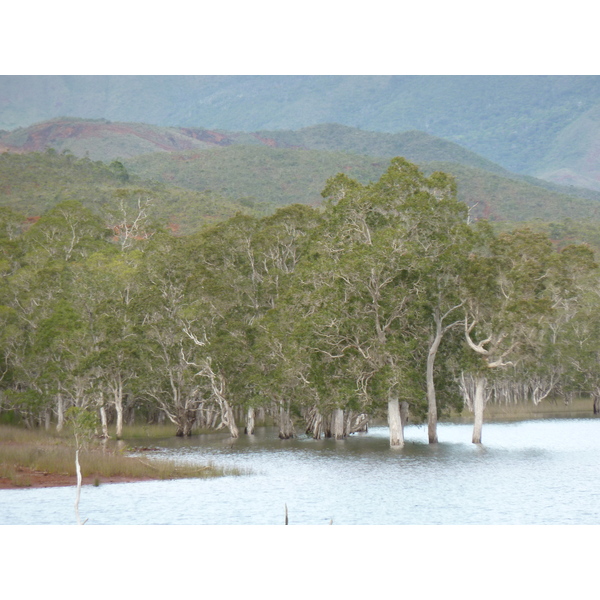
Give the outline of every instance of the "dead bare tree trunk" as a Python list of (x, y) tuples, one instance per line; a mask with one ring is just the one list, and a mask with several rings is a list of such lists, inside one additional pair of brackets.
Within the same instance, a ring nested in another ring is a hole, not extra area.
[(80, 465), (79, 460), (79, 447), (76, 450), (75, 456), (76, 470), (77, 480), (76, 497), (74, 505), (77, 523), (78, 525), (82, 525), (79, 513), (79, 505), (81, 490), (82, 482), (82, 478)]

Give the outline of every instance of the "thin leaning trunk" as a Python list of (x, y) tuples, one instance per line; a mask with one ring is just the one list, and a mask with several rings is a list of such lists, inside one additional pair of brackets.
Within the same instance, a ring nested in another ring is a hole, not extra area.
[(404, 447), (403, 425), (400, 408), (400, 404), (398, 398), (391, 398), (388, 402), (388, 419), (390, 442), (390, 447), (395, 449)]
[(76, 470), (77, 480), (76, 497), (74, 505), (77, 523), (78, 525), (82, 525), (86, 522), (81, 523), (79, 512), (79, 505), (81, 490), (82, 482), (82, 478), (80, 465), (79, 460), (79, 448), (77, 448), (75, 456)]
[(239, 431), (235, 421), (235, 417), (232, 408), (226, 399), (226, 383), (225, 379), (221, 373), (216, 373), (212, 368), (210, 358), (204, 361), (202, 370), (198, 374), (208, 378), (211, 386), (213, 398), (219, 406), (221, 415), (221, 425), (227, 427), (232, 438), (239, 438)]
[(439, 309), (435, 307), (433, 316), (435, 324), (435, 334), (432, 339), (427, 358), (426, 369), (426, 378), (428, 409), (428, 438), (430, 444), (438, 443), (437, 428), (438, 419), (437, 402), (434, 381), (434, 369), (437, 353), (443, 337), (447, 331), (460, 323), (462, 321), (456, 321), (444, 327), (443, 322), (453, 311), (459, 308), (462, 304), (458, 304), (447, 311), (444, 315), (440, 315)]
[(426, 372), (427, 395), (428, 407), (428, 438), (430, 444), (438, 443), (437, 428), (438, 417), (436, 396), (434, 382), (434, 366), (437, 353), (442, 337), (441, 323), (436, 322), (436, 335), (432, 343), (427, 357)]

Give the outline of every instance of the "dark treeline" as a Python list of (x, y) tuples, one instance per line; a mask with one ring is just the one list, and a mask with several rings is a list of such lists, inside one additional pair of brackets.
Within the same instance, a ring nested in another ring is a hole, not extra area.
[(123, 198), (118, 208), (99, 217), (74, 200), (59, 203), (31, 225), (9, 208), (0, 212), (0, 417), (35, 426), (63, 428), (66, 411), (73, 406), (98, 412), (103, 437), (114, 422), (118, 438), (127, 419), (174, 423), (177, 435), (188, 436), (197, 428), (226, 428), (233, 437), (253, 433), (256, 422), (267, 417), (278, 424), (280, 437), (289, 438), (300, 432), (340, 438), (366, 428), (374, 418), (388, 418), (391, 446), (402, 447), (405, 421), (428, 423), (429, 442), (437, 442), (437, 418), (466, 406), (476, 414), (473, 441), (479, 443), (486, 401), (510, 403), (589, 393), (598, 411), (600, 395), (597, 342), (600, 319), (600, 285), (592, 251), (583, 244), (556, 250), (547, 236), (526, 228), (496, 235), (485, 222), (472, 223), (466, 205), (458, 200), (453, 178), (439, 171), (427, 177), (405, 159), (396, 158), (378, 182), (364, 185), (341, 174), (327, 181), (323, 210), (295, 204), (262, 218), (240, 214), (195, 234), (180, 237), (151, 223), (143, 198)]

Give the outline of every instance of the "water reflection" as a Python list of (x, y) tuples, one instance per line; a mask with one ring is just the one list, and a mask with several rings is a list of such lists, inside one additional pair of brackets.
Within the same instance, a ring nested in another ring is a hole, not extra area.
[[(283, 524), (285, 504), (288, 508), (291, 524), (356, 524), (600, 524), (600, 484), (598, 461), (600, 446), (600, 421), (595, 418), (488, 424), (484, 429), (484, 446), (470, 444), (470, 426), (463, 424), (442, 424), (439, 432), (440, 444), (428, 445), (424, 427), (407, 427), (405, 448), (390, 450), (387, 428), (380, 427), (342, 441), (309, 439), (279, 440), (274, 430), (261, 428), (254, 437), (244, 436), (232, 441), (226, 434), (199, 435), (186, 440), (172, 437), (153, 444), (160, 447), (154, 458), (166, 457), (201, 463), (208, 461), (252, 470), (253, 474), (245, 477), (106, 485), (83, 489), (80, 509), (90, 524)], [(73, 489), (65, 488), (50, 490), (13, 490), (0, 492), (0, 523), (73, 524)]]

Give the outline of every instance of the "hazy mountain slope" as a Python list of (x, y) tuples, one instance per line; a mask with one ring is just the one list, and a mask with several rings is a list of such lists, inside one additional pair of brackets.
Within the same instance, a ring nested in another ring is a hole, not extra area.
[(62, 115), (118, 121), (143, 122), (166, 126), (198, 127), (236, 131), (297, 129), (329, 121), (372, 131), (395, 132), (418, 130), (453, 141), (512, 171), (530, 174), (540, 173), (539, 165), (561, 131), (600, 103), (600, 78), (596, 76), (22, 76), (2, 76), (0, 80), (0, 129), (11, 129)]
[(450, 173), (457, 179), (459, 198), (472, 208), (472, 216), (476, 218), (484, 218), (494, 221), (507, 221), (512, 222), (538, 220), (545, 221), (559, 221), (567, 218), (600, 221), (600, 196), (593, 199), (578, 198), (559, 192), (546, 189), (528, 182), (504, 177), (475, 168), (454, 163), (436, 162), (424, 164), (424, 171), (428, 173), (438, 170)]
[(320, 203), (322, 199), (320, 194), (328, 178), (341, 171), (365, 183), (380, 176), (388, 166), (389, 160), (336, 152), (240, 146), (236, 145), (224, 148), (168, 154), (152, 154), (130, 159), (124, 162), (130, 172), (147, 179), (153, 179), (196, 190), (212, 190), (232, 198), (250, 198), (277, 204), (304, 203), (311, 204)]
[(324, 124), (296, 131), (263, 131), (254, 133), (204, 130), (196, 128), (168, 128), (139, 123), (128, 123), (66, 118), (59, 118), (0, 134), (0, 146), (11, 151), (26, 151), (41, 152), (51, 147), (60, 152), (67, 150), (78, 156), (107, 161), (157, 152), (173, 152), (194, 149), (207, 149), (238, 145), (249, 145), (285, 148), (339, 151), (364, 155), (392, 157), (402, 155), (414, 162), (426, 162), (434, 160), (451, 161), (484, 169), (501, 174), (508, 174), (503, 168), (454, 143), (417, 131), (392, 134), (365, 131), (336, 124)]
[[(130, 171), (144, 180), (155, 179), (164, 185), (211, 193), (215, 191), (222, 197), (224, 214), (230, 214), (235, 204), (225, 199), (243, 199), (245, 207), (263, 211), (269, 208), (254, 206), (255, 201), (276, 205), (296, 202), (318, 203), (327, 178), (338, 172), (345, 172), (363, 182), (378, 179), (393, 156), (402, 156), (423, 166), (435, 163), (458, 177), (461, 198), (474, 207), (474, 215), (503, 220), (526, 220), (532, 218), (592, 218), (600, 193), (564, 187), (509, 172), (495, 164), (454, 143), (417, 131), (394, 134), (370, 132), (335, 124), (323, 124), (295, 131), (230, 132), (190, 128), (167, 128), (138, 123), (120, 123), (64, 118), (37, 124), (0, 135), (0, 144), (11, 151), (39, 151), (50, 147), (92, 159), (101, 159), (108, 162), (118, 157), (125, 161)], [(186, 200), (173, 212), (185, 221), (196, 219), (192, 200)], [(595, 202), (573, 202), (571, 196), (578, 195)], [(221, 210), (214, 206), (209, 212), (215, 217)], [(51, 198), (46, 189), (42, 195), (50, 203)], [(39, 198), (38, 191), (23, 198)], [(198, 202), (206, 204), (206, 197)]]
[(5, 149), (21, 151), (41, 152), (51, 147), (60, 152), (67, 150), (80, 157), (86, 156), (94, 160), (112, 160), (116, 158), (124, 158), (159, 151), (175, 151), (196, 148), (207, 148), (219, 142), (208, 135), (206, 141), (175, 128), (158, 127), (141, 123), (113, 123), (101, 120), (97, 121), (68, 118), (57, 118), (0, 135), (0, 143)]
[(278, 147), (298, 147), (308, 149), (340, 151), (365, 155), (390, 157), (403, 156), (414, 162), (420, 163), (438, 160), (443, 161), (450, 161), (483, 169), (500, 174), (507, 174), (507, 171), (498, 165), (452, 142), (418, 131), (411, 131), (393, 134), (363, 130), (337, 124), (322, 124), (294, 131), (259, 131), (256, 135), (271, 142)]
[(46, 153), (0, 154), (0, 206), (8, 207), (27, 217), (36, 217), (63, 200), (77, 200), (101, 215), (105, 215), (107, 206), (115, 206), (120, 198), (149, 199), (152, 204), (149, 215), (165, 224), (169, 224), (182, 233), (190, 233), (203, 225), (230, 217), (239, 211), (263, 214), (273, 211), (273, 207), (249, 203), (240, 204), (214, 192), (179, 188), (173, 185), (147, 182), (129, 175), (118, 163), (110, 165), (51, 152)]
[(564, 185), (572, 185), (591, 188), (600, 191), (600, 106), (596, 106), (584, 114), (560, 131), (549, 146), (542, 160), (537, 164), (536, 176)]
[[(389, 157), (378, 158), (347, 153), (312, 150), (281, 149), (262, 147), (231, 146), (226, 148), (178, 153), (145, 155), (125, 161), (128, 170), (142, 178), (153, 179), (196, 190), (211, 190), (232, 198), (246, 198), (276, 204), (300, 203), (317, 204), (322, 200), (320, 194), (328, 178), (341, 171), (364, 183), (378, 179), (389, 165)], [(600, 219), (600, 201), (580, 199), (536, 186), (524, 181), (511, 179), (480, 169), (450, 162), (429, 162), (420, 164), (426, 171), (441, 170), (453, 174), (457, 179), (459, 187), (459, 198), (473, 207), (473, 216), (495, 220), (518, 221), (536, 219), (551, 221), (568, 217), (574, 219)]]

